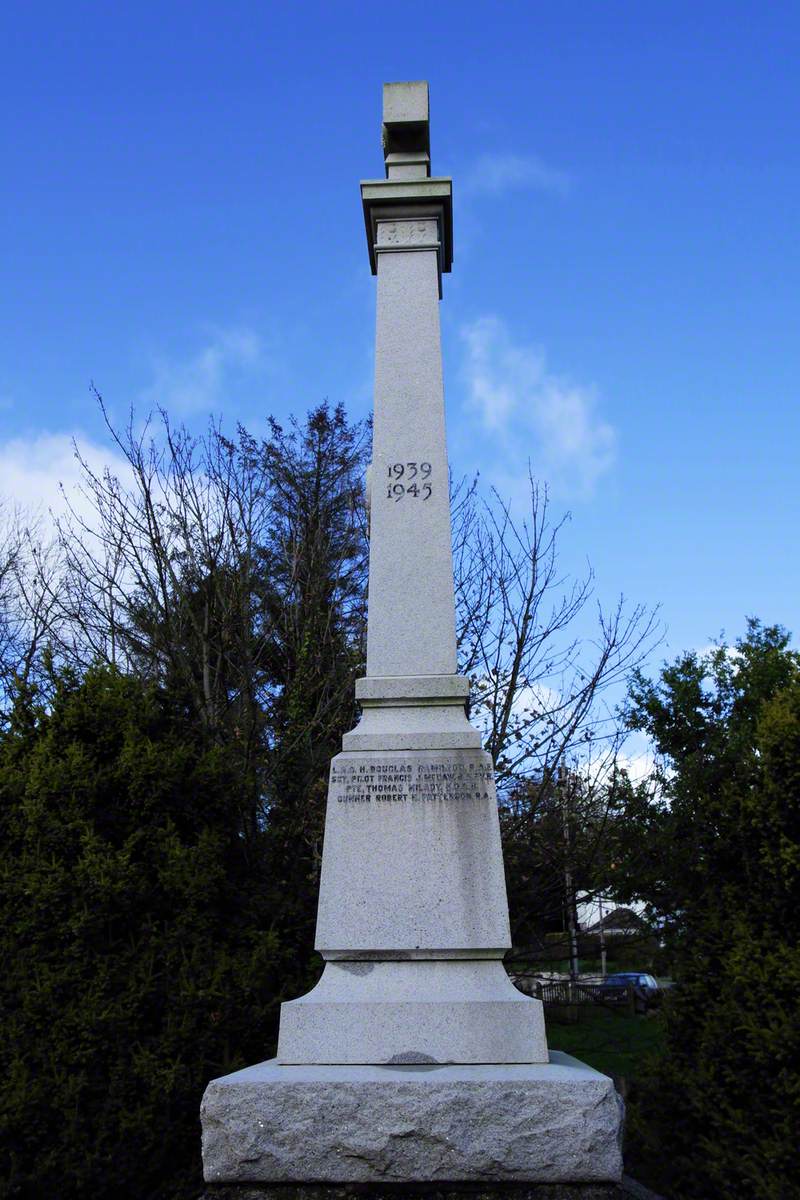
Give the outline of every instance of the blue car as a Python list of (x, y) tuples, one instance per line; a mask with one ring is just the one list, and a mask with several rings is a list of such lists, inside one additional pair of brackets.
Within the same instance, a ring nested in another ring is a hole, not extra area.
[(624, 1003), (628, 999), (629, 989), (633, 989), (635, 1012), (644, 1012), (660, 1003), (662, 996), (661, 990), (655, 978), (650, 974), (638, 972), (620, 972), (606, 977), (598, 987), (604, 1001)]

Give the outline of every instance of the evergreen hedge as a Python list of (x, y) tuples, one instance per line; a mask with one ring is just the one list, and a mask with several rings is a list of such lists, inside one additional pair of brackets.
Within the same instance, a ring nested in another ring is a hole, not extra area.
[(307, 966), (284, 951), (277, 929), (265, 846), (241, 836), (232, 798), (238, 796), (236, 764), (224, 747), (207, 741), (178, 698), (108, 669), (97, 669), (81, 681), (62, 677), (46, 710), (29, 691), (19, 695), (0, 741), (0, 1071), (0, 1195), (11, 1197), (158, 1199), (195, 1197), (200, 1185), (199, 1101), (207, 1080), (272, 1054), (282, 986), (296, 987)]
[(670, 803), (649, 827), (653, 850), (662, 856), (662, 894), (673, 888), (677, 984), (664, 1007), (666, 1053), (632, 1093), (631, 1170), (645, 1172), (654, 1186), (676, 1200), (791, 1200), (800, 1196), (800, 664), (784, 631), (750, 622), (749, 637), (739, 642), (733, 655), (723, 648), (704, 661), (691, 656), (663, 672), (660, 689), (639, 685), (640, 714), (674, 767), (668, 781)]

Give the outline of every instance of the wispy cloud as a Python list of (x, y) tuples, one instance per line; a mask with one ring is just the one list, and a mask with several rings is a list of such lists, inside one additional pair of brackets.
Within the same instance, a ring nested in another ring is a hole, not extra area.
[(462, 188), (472, 194), (496, 195), (514, 189), (528, 189), (564, 195), (569, 191), (571, 183), (569, 175), (564, 171), (546, 164), (538, 156), (507, 153), (487, 153), (476, 160), (462, 182)]
[(153, 363), (154, 380), (144, 391), (141, 398), (144, 404), (164, 408), (172, 414), (183, 416), (193, 413), (210, 412), (221, 406), (227, 388), (233, 386), (245, 373), (263, 369), (265, 365), (264, 345), (261, 336), (247, 326), (213, 330), (206, 344), (185, 360), (176, 360), (160, 355), (155, 357)]
[(614, 461), (616, 442), (615, 429), (598, 414), (596, 390), (549, 372), (543, 351), (533, 345), (514, 342), (503, 322), (495, 316), (484, 316), (461, 328), (464, 349), (463, 376), (473, 417), (494, 441), (504, 460), (504, 474), (523, 473), (529, 459), (536, 475), (547, 480), (557, 495), (590, 496), (600, 477), (608, 471)]
[[(0, 505), (20, 509), (33, 518), (41, 518), (45, 529), (50, 527), (49, 513), (60, 514), (66, 509), (65, 495), (77, 513), (89, 515), (92, 507), (79, 492), (82, 473), (75, 451), (100, 475), (106, 467), (123, 481), (129, 480), (130, 467), (123, 457), (110, 446), (100, 445), (82, 432), (45, 432), (31, 436), (16, 437), (0, 443)], [(249, 385), (273, 365), (261, 336), (248, 326), (211, 329), (203, 345), (187, 358), (180, 360), (158, 355), (152, 361), (153, 381), (139, 396), (136, 408), (162, 407), (171, 415), (179, 418), (219, 410), (225, 400), (238, 399), (239, 385)]]
[(708, 658), (712, 655), (717, 654), (724, 645), (725, 656), (732, 664), (742, 659), (742, 652), (734, 645), (728, 645), (723, 631), (717, 641), (709, 642), (695, 648), (694, 651), (698, 659)]
[(633, 783), (638, 783), (648, 778), (654, 771), (656, 764), (656, 757), (653, 745), (645, 735), (636, 733), (629, 736), (624, 747), (618, 755), (616, 765), (620, 768), (626, 770)]
[(88, 512), (90, 507), (80, 492), (81, 468), (75, 453), (76, 444), (82, 458), (99, 474), (106, 468), (124, 480), (128, 473), (128, 465), (120, 455), (94, 443), (82, 434), (46, 433), (29, 438), (15, 438), (0, 444), (0, 503), (8, 507), (18, 508), (32, 519), (41, 518), (45, 526), (49, 528), (49, 513), (62, 514), (66, 507), (65, 496), (78, 513)]

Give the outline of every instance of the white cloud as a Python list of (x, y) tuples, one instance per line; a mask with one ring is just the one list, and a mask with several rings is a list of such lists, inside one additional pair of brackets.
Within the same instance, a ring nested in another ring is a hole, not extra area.
[(616, 765), (627, 772), (631, 780), (635, 784), (641, 782), (650, 776), (655, 767), (656, 760), (652, 750), (646, 750), (636, 753), (619, 752)]
[[(91, 507), (80, 493), (81, 468), (75, 454), (75, 444), (81, 456), (97, 474), (101, 475), (106, 467), (125, 483), (130, 481), (130, 469), (123, 457), (110, 446), (102, 446), (79, 431), (74, 434), (65, 432), (47, 432), (32, 436), (20, 436), (0, 443), (0, 502), (6, 510), (18, 508), (32, 519), (41, 518), (43, 531), (50, 528), (50, 511), (57, 516), (66, 510), (65, 494), (77, 514), (89, 516)], [(267, 367), (263, 339), (248, 326), (213, 330), (208, 340), (194, 355), (181, 362), (160, 355), (153, 360), (153, 383), (138, 397), (145, 408), (161, 407), (179, 417), (194, 412), (211, 412), (225, 396), (226, 391), (244, 377)]]
[(642, 731), (627, 732), (624, 742), (617, 751), (613, 763), (608, 764), (627, 772), (631, 780), (635, 784), (641, 783), (653, 774), (656, 768), (658, 761), (654, 744), (648, 735)]
[(79, 434), (73, 436), (66, 433), (46, 433), (30, 438), (15, 438), (0, 444), (0, 503), (9, 508), (18, 508), (33, 520), (41, 518), (45, 528), (49, 525), (49, 512), (57, 515), (66, 511), (65, 494), (77, 512), (87, 511), (88, 507), (78, 488), (82, 470), (75, 454), (76, 443), (82, 457), (100, 474), (106, 466), (115, 474), (124, 479), (129, 468), (123, 459)]
[(515, 718), (519, 718), (538, 713), (548, 713), (560, 709), (563, 704), (563, 698), (560, 692), (540, 682), (518, 688), (515, 696), (512, 713)]
[(465, 351), (463, 374), (467, 386), (468, 404), (474, 417), (502, 452), (505, 476), (523, 475), (529, 459), (536, 475), (547, 480), (556, 494), (586, 496), (592, 493), (599, 478), (610, 469), (615, 457), (616, 434), (612, 426), (598, 415), (595, 390), (549, 372), (543, 352), (535, 346), (515, 343), (501, 319), (486, 315), (463, 327), (461, 333)]
[(264, 364), (264, 346), (261, 337), (252, 329), (244, 327), (214, 330), (208, 343), (186, 360), (176, 361), (159, 354), (153, 361), (154, 380), (142, 394), (141, 398), (146, 406), (165, 408), (170, 414), (209, 413), (218, 408), (228, 386), (242, 373), (262, 368)]
[[(538, 717), (556, 711), (562, 707), (563, 698), (558, 691), (541, 682), (517, 686), (513, 699), (511, 711), (512, 723), (530, 723)], [(471, 720), (487, 737), (491, 727), (491, 711), (489, 706), (493, 689), (493, 673), (483, 679), (478, 672), (473, 688), (473, 704), (477, 698), (484, 697), (483, 703), (479, 698), (471, 713)], [(501, 703), (508, 685), (505, 680), (500, 688)]]
[[(695, 648), (694, 652), (698, 659), (704, 659), (718, 653), (723, 647), (718, 640), (715, 642), (709, 642)], [(742, 658), (742, 654), (738, 647), (725, 644), (724, 646), (725, 656), (730, 662), (735, 663)], [(720, 636), (724, 639), (724, 634)]]
[(570, 178), (566, 172), (548, 165), (535, 155), (521, 155), (509, 153), (488, 153), (478, 158), (466, 175), (462, 185), (464, 190), (472, 194), (496, 195), (514, 189), (536, 190), (564, 196), (570, 189)]

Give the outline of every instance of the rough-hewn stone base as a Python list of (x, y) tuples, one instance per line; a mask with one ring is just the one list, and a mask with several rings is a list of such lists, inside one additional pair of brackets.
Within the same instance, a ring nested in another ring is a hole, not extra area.
[(621, 1148), (622, 1106), (611, 1080), (564, 1054), (552, 1052), (550, 1064), (460, 1066), (281, 1066), (272, 1060), (214, 1081), (208, 1085), (202, 1106), (204, 1177), (210, 1183), (303, 1183), (424, 1184), (432, 1188), (453, 1182), (618, 1183), (622, 1174)]

